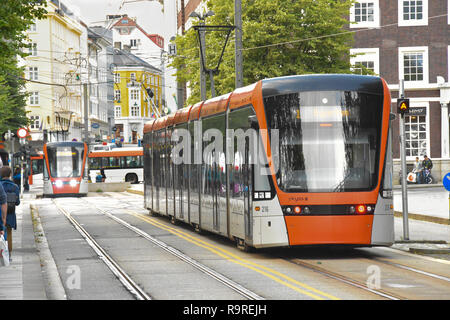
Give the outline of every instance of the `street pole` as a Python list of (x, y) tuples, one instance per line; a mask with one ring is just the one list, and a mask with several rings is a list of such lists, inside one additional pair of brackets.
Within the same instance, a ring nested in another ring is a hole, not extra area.
[[(401, 113), (399, 118), (400, 134), (400, 143), (401, 163), (401, 167), (402, 177), (401, 181), (402, 187), (402, 201), (403, 223), (403, 240), (409, 240), (408, 210), (407, 185), (407, 179), (406, 181), (407, 175), (406, 157), (405, 144), (405, 130), (404, 119), (405, 115)], [(399, 98), (404, 98), (404, 81), (403, 78), (400, 82)]]
[(88, 84), (84, 82), (83, 87), (84, 107), (84, 142), (88, 143), (89, 132), (89, 128), (88, 107)]
[(243, 46), (242, 41), (242, 0), (235, 0), (235, 27), (236, 25), (235, 34), (235, 87), (238, 88), (243, 86), (243, 59), (242, 50)]
[[(206, 43), (205, 38), (205, 32), (207, 32), (203, 29), (199, 31), (200, 39), (200, 93), (201, 99), (202, 101), (206, 101), (206, 76), (205, 71), (203, 66), (205, 65), (206, 67), (206, 58), (204, 50), (204, 47)], [(200, 26), (204, 26), (205, 25), (204, 21), (200, 20)], [(202, 62), (202, 56), (204, 60), (203, 64)]]

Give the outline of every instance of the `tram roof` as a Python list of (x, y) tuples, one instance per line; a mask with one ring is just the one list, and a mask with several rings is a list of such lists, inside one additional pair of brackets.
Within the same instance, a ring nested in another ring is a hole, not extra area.
[(180, 123), (184, 123), (188, 122), (189, 118), (190, 110), (191, 112), (192, 105), (189, 106), (178, 110), (176, 112), (173, 124), (175, 125)]
[(221, 113), (226, 111), (229, 99), (232, 93), (227, 93), (227, 94), (216, 97), (215, 97), (204, 102), (204, 103), (200, 111), (200, 117), (206, 117), (214, 114)]
[(151, 120), (146, 123), (145, 123), (143, 131), (145, 133), (152, 131), (152, 128), (156, 120), (154, 119)]
[(262, 80), (262, 94), (264, 98), (268, 97), (293, 93), (303, 91), (355, 91), (381, 95), (383, 94), (383, 85), (380, 77), (362, 75), (346, 74), (314, 74), (312, 75), (296, 75)]

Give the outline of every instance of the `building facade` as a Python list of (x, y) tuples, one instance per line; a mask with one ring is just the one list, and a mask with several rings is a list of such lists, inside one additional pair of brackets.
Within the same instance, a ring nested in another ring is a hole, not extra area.
[(47, 1), (47, 14), (45, 19), (36, 21), (27, 32), (30, 44), (29, 55), (22, 61), (25, 71), (25, 77), (29, 80), (26, 85), (26, 89), (29, 94), (28, 103), (26, 107), (30, 121), (29, 127), (32, 140), (42, 140), (54, 141), (63, 140), (73, 137), (81, 138), (82, 106), (80, 81), (77, 69), (80, 53), (82, 26), (64, 4), (57, 0)]
[[(422, 160), (425, 154), (433, 160), (434, 166), (432, 172), (434, 179), (439, 180), (450, 170), (449, 119), (450, 87), (449, 81), (450, 73), (450, 20), (448, 16), (450, 9), (450, 0), (424, 0), (420, 1), (390, 0), (360, 0), (352, 6), (350, 13), (350, 30), (355, 31), (354, 36), (355, 40), (351, 54), (356, 56), (351, 57), (351, 61), (355, 68), (369, 69), (385, 79), (390, 89), (392, 98), (392, 112), (397, 113), (396, 101), (399, 96), (399, 81), (404, 80), (404, 96), (410, 99), (411, 113), (405, 116), (405, 143), (407, 162), (411, 165), (417, 155)], [(399, 115), (393, 122), (394, 181), (398, 182), (400, 168)]]
[(143, 138), (143, 129), (146, 122), (158, 116), (161, 110), (162, 96), (162, 72), (128, 51), (128, 46), (123, 50), (114, 48), (114, 91), (115, 139), (127, 143), (136, 143)]

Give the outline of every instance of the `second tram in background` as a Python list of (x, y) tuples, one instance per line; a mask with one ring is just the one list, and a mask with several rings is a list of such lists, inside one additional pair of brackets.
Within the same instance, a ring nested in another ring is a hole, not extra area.
[[(191, 224), (197, 229), (203, 229), (235, 240), (240, 248), (262, 247), (342, 244), (360, 246), (390, 246), (394, 241), (392, 189), (392, 158), (390, 140), (390, 122), (391, 96), (385, 81), (378, 77), (341, 74), (292, 76), (261, 80), (254, 84), (177, 111), (177, 113), (146, 123), (144, 130), (144, 153), (145, 205), (151, 211)], [(184, 156), (189, 151), (188, 162), (176, 163), (174, 156)], [(183, 133), (181, 142), (173, 143), (179, 131)], [(261, 133), (252, 136), (253, 131)], [(185, 143), (188, 148), (180, 148)]]
[(88, 149), (86, 144), (82, 142), (53, 142), (44, 144), (43, 150), (44, 156), (43, 193), (43, 197), (68, 196), (86, 196), (88, 192), (88, 172), (87, 163)]

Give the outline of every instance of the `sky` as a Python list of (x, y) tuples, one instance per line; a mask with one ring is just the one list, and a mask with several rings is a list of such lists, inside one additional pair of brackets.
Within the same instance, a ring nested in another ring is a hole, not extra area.
[(119, 8), (123, 0), (63, 0), (64, 3), (74, 12), (88, 25), (103, 24), (107, 14), (127, 14), (131, 17), (137, 17), (137, 22), (148, 34), (159, 34), (166, 38), (166, 29), (164, 23), (164, 16), (161, 9), (163, 7), (156, 1), (145, 1), (130, 3), (126, 3), (127, 0), (119, 11)]

